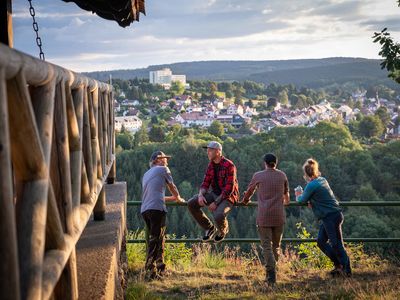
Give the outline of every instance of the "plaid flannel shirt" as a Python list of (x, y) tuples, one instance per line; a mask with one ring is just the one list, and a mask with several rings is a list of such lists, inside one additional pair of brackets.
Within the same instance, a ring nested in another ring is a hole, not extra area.
[(221, 190), (221, 200), (227, 200), (233, 203), (237, 202), (239, 199), (239, 192), (237, 176), (237, 171), (235, 166), (232, 161), (229, 160), (222, 156), (219, 166), (218, 174), (213, 174), (215, 173), (214, 168), (215, 163), (211, 161), (208, 165), (204, 179), (200, 189), (209, 190), (210, 186), (212, 187), (213, 191), (217, 190), (214, 180), (214, 176), (217, 176), (217, 181), (219, 186)]

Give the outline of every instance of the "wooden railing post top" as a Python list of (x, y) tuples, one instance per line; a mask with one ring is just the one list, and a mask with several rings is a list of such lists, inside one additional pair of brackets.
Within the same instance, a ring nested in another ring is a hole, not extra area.
[(82, 85), (87, 87), (91, 91), (99, 89), (99, 92), (112, 92), (112, 86), (106, 83), (98, 81), (83, 75), (61, 67), (57, 65), (46, 62), (14, 49), (10, 48), (6, 45), (0, 44), (0, 64), (4, 69), (6, 79), (14, 78), (19, 72), (23, 72), (27, 82), (29, 85), (40, 86), (45, 84), (55, 78), (56, 82), (63, 81), (61, 80), (67, 81), (71, 88), (74, 89), (80, 88)]

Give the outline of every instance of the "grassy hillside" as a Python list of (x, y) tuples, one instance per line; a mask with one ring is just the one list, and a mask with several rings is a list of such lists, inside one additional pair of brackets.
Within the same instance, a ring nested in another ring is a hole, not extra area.
[(379, 60), (372, 60), (360, 58), (326, 58), (324, 59), (310, 59), (290, 60), (268, 61), (210, 61), (188, 62), (151, 66), (147, 68), (128, 70), (119, 70), (92, 72), (87, 74), (95, 79), (104, 80), (108, 80), (111, 73), (113, 78), (126, 79), (131, 79), (137, 77), (144, 78), (148, 78), (150, 71), (160, 69), (166, 67), (170, 68), (174, 74), (185, 74), (189, 80), (214, 80), (218, 81), (245, 80), (252, 80), (260, 82), (293, 83), (299, 85), (318, 85), (336, 82), (342, 82), (352, 80), (363, 80), (391, 82), (387, 79), (387, 73), (381, 70), (379, 64)]
[(323, 258), (315, 244), (307, 247), (306, 254), (299, 255), (298, 249), (288, 248), (283, 254), (278, 264), (278, 284), (273, 288), (267, 287), (264, 282), (264, 269), (261, 263), (258, 246), (254, 245), (251, 252), (246, 254), (240, 253), (240, 247), (230, 248), (222, 245), (212, 246), (208, 244), (204, 245), (185, 246), (184, 244), (167, 244), (166, 257), (169, 274), (161, 280), (145, 281), (143, 272), (144, 246), (135, 244), (128, 247), (129, 268), (127, 282), (127, 299), (137, 300), (142, 299), (397, 299), (400, 292), (400, 269), (398, 265), (370, 254), (366, 254), (359, 245), (351, 245), (347, 247), (352, 259), (354, 274), (352, 278), (332, 278), (328, 275), (329, 265), (316, 263)]

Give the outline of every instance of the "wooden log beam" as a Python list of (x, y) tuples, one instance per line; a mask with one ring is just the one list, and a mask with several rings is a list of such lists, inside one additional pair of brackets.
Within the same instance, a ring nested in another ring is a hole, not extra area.
[(15, 129), (10, 131), (11, 135), (12, 155), (13, 165), (17, 179), (23, 181), (28, 181), (36, 179), (43, 179), (47, 178), (47, 166), (44, 162), (44, 155), (40, 137), (36, 122), (26, 81), (23, 73), (19, 73), (15, 78), (7, 82), (9, 108), (10, 116), (10, 128)]
[(89, 100), (89, 91), (85, 88), (83, 103), (83, 129), (82, 127), (83, 135), (82, 133), (83, 139), (83, 145), (82, 143), (84, 160), (85, 164), (85, 168), (91, 192), (92, 192), (94, 187), (93, 168), (92, 150), (91, 133), (90, 117)]
[(15, 213), (13, 199), (13, 190), (10, 147), (9, 126), (7, 100), (7, 89), (4, 69), (0, 69), (0, 167), (0, 235), (2, 239), (0, 243), (0, 257), (3, 259), (0, 267), (0, 294), (3, 299), (20, 299), (19, 280), (18, 257), (16, 226)]
[[(61, 187), (65, 212), (66, 233), (73, 234), (74, 230), (74, 218), (72, 208), (72, 194), (71, 177), (70, 154), (69, 140), (68, 131), (66, 90), (65, 88), (66, 82), (62, 81), (56, 85), (55, 106), (55, 125), (57, 152), (59, 162), (58, 166), (60, 177)], [(55, 290), (55, 294), (58, 295), (65, 294), (67, 298), (64, 299), (77, 299), (78, 297), (77, 275), (75, 249), (75, 247), (71, 250), (71, 255), (58, 284), (59, 288)]]
[[(9, 81), (7, 86), (8, 94), (8, 107), (10, 128), (19, 129), (10, 131), (12, 158), (16, 179), (22, 183), (22, 190), (21, 195), (17, 202), (17, 221), (20, 282), (20, 290), (22, 299), (37, 299), (41, 297), (42, 277), (42, 267), (45, 244), (45, 230), (47, 211), (48, 181), (48, 162), (45, 157), (39, 132), (36, 122), (31, 100), (24, 75), (20, 72), (15, 78)], [(45, 146), (48, 150), (49, 139), (44, 137)], [(47, 124), (46, 120), (41, 124)]]
[(65, 249), (51, 250), (46, 254), (43, 265), (43, 299), (49, 299), (55, 286), (59, 279), (67, 262), (89, 219), (93, 211), (97, 199), (99, 195), (96, 191), (101, 191), (105, 183), (107, 175), (115, 158), (113, 156), (110, 163), (107, 165), (105, 174), (101, 179), (96, 181), (96, 187), (91, 194), (89, 203), (80, 204), (80, 222), (73, 235), (67, 234), (65, 236)]
[(82, 141), (80, 132), (82, 127), (82, 117), (78, 120), (74, 102), (77, 102), (77, 108), (79, 111), (79, 115), (82, 116), (83, 93), (83, 89), (80, 89), (74, 101), (71, 89), (67, 83), (65, 87), (68, 130), (69, 146), (70, 156), (71, 162), (70, 167), (72, 198), (72, 207), (73, 221), (75, 225), (79, 222), (79, 207), (81, 200), (80, 198), (81, 194), (81, 177), (82, 155)]

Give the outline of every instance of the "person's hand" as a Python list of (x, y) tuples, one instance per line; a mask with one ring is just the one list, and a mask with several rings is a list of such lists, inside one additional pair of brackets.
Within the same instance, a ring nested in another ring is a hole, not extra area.
[(185, 199), (184, 199), (180, 196), (179, 195), (176, 199), (177, 204), (178, 203), (182, 203), (186, 202)]
[(295, 194), (296, 198), (300, 196), (301, 194), (302, 196), (302, 192), (300, 191), (295, 191)]
[(205, 198), (201, 193), (198, 197), (198, 201), (199, 205), (203, 207), (204, 206), (206, 206), (206, 200)]
[(213, 203), (211, 203), (208, 207), (211, 212), (215, 211), (217, 209), (217, 205), (214, 201)]
[(245, 201), (243, 198), (240, 203), (242, 203), (243, 205), (247, 205), (252, 201), (249, 199)]

